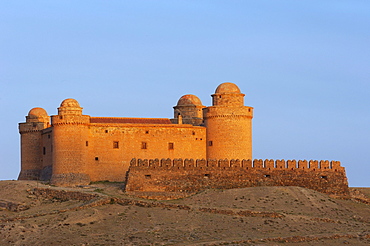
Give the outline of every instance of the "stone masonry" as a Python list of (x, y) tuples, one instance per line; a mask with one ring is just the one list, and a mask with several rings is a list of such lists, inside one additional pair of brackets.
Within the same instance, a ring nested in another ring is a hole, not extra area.
[(143, 194), (147, 194), (155, 192), (164, 194), (181, 193), (193, 194), (207, 188), (222, 189), (261, 186), (298, 186), (315, 190), (324, 193), (342, 196), (349, 194), (348, 185), (344, 169), (338, 161), (312, 161), (301, 160), (297, 162), (296, 160), (247, 160), (216, 160), (170, 159), (140, 160), (133, 159), (131, 163), (126, 190), (129, 193), (138, 195)]
[(199, 98), (190, 94), (182, 96), (174, 108), (174, 119), (160, 118), (94, 117), (82, 114), (83, 109), (75, 99), (65, 99), (58, 109), (58, 114), (50, 117), (43, 108), (32, 108), (26, 117), (26, 122), (18, 124), (21, 137), (21, 170), (18, 180), (48, 180), (55, 185), (63, 186), (86, 185), (93, 181), (106, 181), (127, 182), (127, 192), (192, 192), (207, 188), (231, 188), (266, 185), (296, 185), (332, 194), (348, 194), (348, 185), (344, 169), (339, 162), (315, 161), (252, 160), (252, 128), (253, 108), (244, 105), (244, 97), (237, 85), (227, 82), (219, 85), (212, 97), (212, 106), (203, 106)]

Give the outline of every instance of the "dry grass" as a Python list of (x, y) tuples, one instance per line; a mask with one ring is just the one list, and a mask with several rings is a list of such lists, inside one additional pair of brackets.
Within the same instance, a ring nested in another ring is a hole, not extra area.
[[(27, 190), (31, 191), (36, 187), (69, 190), (65, 188), (55, 188), (32, 181), (0, 181), (0, 201), (23, 205), (26, 210), (13, 212), (6, 209), (0, 210), (0, 245), (302, 245), (370, 245), (370, 205), (356, 201), (338, 199), (310, 190), (298, 187), (260, 187), (226, 190), (208, 190), (187, 198), (169, 201), (156, 202), (141, 200), (149, 206), (135, 205), (124, 205), (114, 202), (99, 206), (76, 209), (87, 202), (75, 200), (62, 201), (57, 199), (47, 199), (30, 194)], [(135, 199), (124, 194), (120, 188), (122, 184), (99, 183), (88, 187), (70, 190), (100, 194), (102, 198)], [(370, 198), (369, 188), (356, 188), (364, 196)], [(267, 214), (279, 214), (277, 218)]]

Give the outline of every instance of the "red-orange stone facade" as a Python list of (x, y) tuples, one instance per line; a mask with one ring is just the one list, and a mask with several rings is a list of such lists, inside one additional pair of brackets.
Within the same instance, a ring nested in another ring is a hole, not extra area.
[[(244, 106), (244, 95), (234, 83), (224, 83), (218, 86), (212, 97), (213, 101), (212, 106), (207, 107), (203, 106), (199, 98), (193, 95), (183, 95), (174, 108), (174, 119), (152, 118), (95, 117), (82, 114), (82, 108), (75, 99), (67, 99), (63, 101), (58, 109), (58, 115), (49, 116), (43, 108), (32, 108), (26, 118), (26, 122), (18, 124), (21, 137), (21, 170), (18, 180), (50, 180), (52, 184), (63, 186), (82, 185), (95, 181), (128, 181), (127, 187), (134, 191), (136, 186), (138, 191), (155, 190), (159, 187), (153, 189), (153, 182), (141, 181), (148, 177), (148, 167), (143, 167), (133, 160), (179, 160), (210, 160), (232, 160), (240, 162), (242, 160), (252, 161), (252, 129), (253, 107)], [(157, 173), (162, 182), (157, 181), (162, 190), (172, 175), (176, 179), (183, 180), (188, 172), (182, 168), (178, 167), (176, 172), (162, 168), (155, 170), (151, 167), (151, 173)], [(249, 182), (238, 181), (230, 185), (228, 180), (226, 187), (242, 187), (257, 184), (248, 177)], [(191, 171), (193, 186), (198, 188), (205, 180), (197, 180), (197, 173), (203, 175), (209, 174), (197, 171)], [(344, 171), (337, 163), (336, 173), (342, 173), (342, 184), (348, 187)], [(222, 171), (217, 168), (217, 175), (211, 174), (219, 179), (223, 177)], [(230, 172), (224, 171), (224, 179), (230, 179)], [(194, 164), (190, 170), (196, 170), (198, 166)], [(217, 187), (224, 182), (215, 182)], [(249, 173), (245, 167), (243, 173)], [(284, 174), (280, 177), (289, 177)], [(326, 181), (328, 175), (324, 175)]]

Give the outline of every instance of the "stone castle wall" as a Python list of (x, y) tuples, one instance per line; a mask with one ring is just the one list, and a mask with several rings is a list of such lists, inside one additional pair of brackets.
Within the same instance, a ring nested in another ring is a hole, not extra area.
[(124, 181), (132, 158), (154, 158), (158, 156), (166, 158), (183, 158), (190, 156), (193, 158), (206, 158), (206, 137), (204, 127), (195, 127), (191, 125), (177, 125), (167, 124), (169, 125), (129, 124), (122, 125), (116, 124), (90, 124), (90, 130), (89, 137), (83, 144), (88, 153), (86, 160), (87, 165), (87, 169), (86, 173), (89, 174), (91, 181), (99, 181), (103, 180), (116, 181)]
[(129, 170), (126, 191), (134, 194), (140, 192), (188, 193), (190, 194), (208, 188), (222, 189), (237, 188), (260, 186), (298, 186), (315, 190), (324, 193), (338, 195), (348, 195), (348, 184), (345, 171), (338, 161), (325, 161), (267, 160), (221, 160), (167, 159), (143, 159), (133, 159)]

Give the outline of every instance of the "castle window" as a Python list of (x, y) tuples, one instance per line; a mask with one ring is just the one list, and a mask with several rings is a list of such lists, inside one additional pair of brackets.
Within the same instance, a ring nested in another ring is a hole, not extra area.
[(142, 142), (141, 145), (141, 149), (147, 149), (147, 143), (146, 142)]
[(149, 131), (145, 131), (145, 134), (149, 134)]
[(210, 174), (204, 174), (204, 178), (209, 178), (210, 176)]
[(105, 133), (108, 133), (108, 130), (105, 130)]
[(99, 157), (95, 157), (95, 160), (98, 161), (99, 159)]
[(195, 131), (192, 131), (192, 135), (195, 135)]
[(209, 141), (208, 144), (209, 146), (213, 146), (213, 141)]
[(327, 176), (321, 176), (322, 179), (327, 179)]
[(264, 177), (269, 178), (271, 178), (271, 175), (267, 174), (265, 174)]
[(48, 134), (48, 139), (50, 139), (50, 134)]
[(86, 146), (88, 146), (88, 141), (86, 141)]
[(117, 141), (113, 141), (113, 147), (114, 149), (118, 149), (119, 147), (119, 142)]
[(174, 143), (168, 143), (168, 148), (169, 150), (173, 150), (174, 148)]
[(47, 148), (43, 147), (43, 155), (47, 154), (46, 153), (46, 149)]
[(145, 175), (146, 180), (147, 179), (151, 179), (151, 175)]

